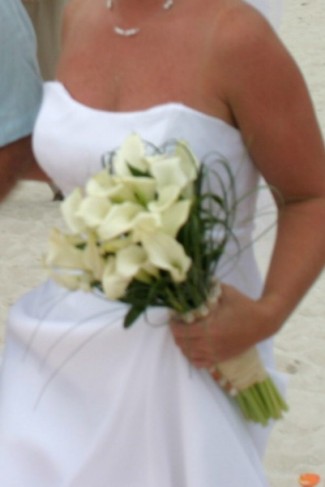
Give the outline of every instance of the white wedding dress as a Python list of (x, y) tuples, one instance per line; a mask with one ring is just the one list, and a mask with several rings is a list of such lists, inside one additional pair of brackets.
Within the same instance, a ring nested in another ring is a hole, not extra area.
[[(22, 297), (11, 309), (8, 319), (5, 354), (0, 377), (0, 487), (267, 487), (261, 459), (270, 429), (246, 422), (235, 404), (213, 380), (207, 371), (193, 368), (175, 345), (167, 323), (167, 311), (163, 309), (152, 310), (126, 331), (121, 324), (127, 305), (109, 301), (90, 293), (68, 291), (49, 281)], [(239, 132), (224, 122), (178, 103), (171, 103), (136, 112), (113, 113), (90, 108), (74, 100), (60, 82), (46, 83), (44, 100), (34, 133), (34, 149), (39, 162), (59, 187), (67, 194), (76, 186), (82, 186), (90, 175), (101, 169), (102, 156), (120, 145), (130, 133), (136, 132), (147, 141), (159, 146), (171, 139), (185, 139), (200, 159), (214, 151), (227, 159), (235, 176), (237, 196), (245, 195), (238, 209), (234, 231), (241, 250), (239, 258), (231, 260), (239, 248), (230, 241), (220, 272), (222, 279), (254, 298), (259, 296), (262, 284), (253, 252), (252, 235), (258, 175), (247, 153)], [(272, 343), (268, 341), (259, 345), (261, 356), (279, 386), (282, 380), (273, 369)], [(266, 5), (264, 0), (254, 0), (255, 4)]]
[[(21, 298), (10, 310), (5, 354), (0, 383), (0, 486), (8, 487), (265, 487), (267, 483), (262, 469), (261, 458), (269, 428), (247, 424), (234, 403), (213, 380), (207, 371), (193, 368), (175, 345), (167, 323), (167, 311), (162, 309), (152, 311), (127, 330), (121, 327), (126, 305), (107, 301), (90, 293), (70, 292), (49, 281)], [(35, 130), (34, 145), (37, 157), (55, 183), (67, 193), (76, 186), (83, 185), (89, 176), (100, 169), (102, 154), (119, 146), (128, 134), (135, 132), (158, 146), (173, 138), (186, 139), (200, 159), (212, 151), (217, 151), (228, 160), (235, 175), (238, 195), (251, 194), (240, 203), (234, 231), (242, 251), (235, 264), (222, 267), (224, 280), (255, 298), (261, 291), (261, 283), (251, 244), (255, 198), (258, 175), (248, 156), (239, 132), (222, 121), (177, 103), (171, 103), (136, 112), (114, 113), (89, 108), (73, 99), (60, 82), (46, 83), (44, 100)], [(269, 368), (273, 367), (271, 343), (265, 342), (259, 346), (263, 359)], [(238, 248), (230, 242), (226, 259)]]

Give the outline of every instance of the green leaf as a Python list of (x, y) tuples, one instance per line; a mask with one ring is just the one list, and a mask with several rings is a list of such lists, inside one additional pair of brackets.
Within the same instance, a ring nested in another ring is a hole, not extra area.
[(150, 176), (149, 172), (145, 171), (142, 171), (136, 168), (128, 163), (127, 162), (127, 166), (132, 176), (137, 177), (150, 177)]
[(131, 326), (145, 310), (145, 307), (133, 306), (131, 306), (124, 319), (124, 323), (123, 324), (124, 328), (127, 328)]

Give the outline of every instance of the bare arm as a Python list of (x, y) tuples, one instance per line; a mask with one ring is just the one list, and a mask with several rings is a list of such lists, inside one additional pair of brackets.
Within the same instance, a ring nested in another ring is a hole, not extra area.
[(311, 285), (325, 264), (325, 156), (324, 145), (312, 104), (303, 79), (293, 60), (267, 26), (263, 22), (254, 28), (256, 19), (252, 18), (253, 26), (246, 25), (250, 19), (245, 19), (247, 32), (243, 33), (249, 37), (249, 31), (253, 32), (245, 45), (241, 47), (241, 62), (236, 64), (237, 78), (242, 80), (242, 84), (231, 83), (229, 99), (232, 109), (256, 165), (269, 184), (279, 192), (281, 199), (277, 201), (279, 210), (279, 220), (276, 242), (262, 298), (264, 302), (270, 301), (272, 321), (266, 335), (273, 334), (288, 316)]
[(4, 199), (19, 179), (34, 179), (42, 181), (50, 181), (46, 175), (37, 164), (32, 153), (31, 142), (31, 137), (28, 136), (19, 140), (0, 148), (0, 201)]
[(262, 296), (255, 302), (229, 286), (224, 286), (221, 302), (204, 321), (209, 327), (201, 327), (199, 321), (188, 327), (172, 326), (176, 341), (183, 351), (196, 365), (209, 368), (217, 361), (223, 361), (242, 352), (249, 347), (277, 332), (321, 271), (325, 262), (325, 155), (324, 146), (309, 95), (301, 75), (294, 62), (265, 22), (256, 14), (248, 9), (234, 12), (223, 22), (222, 44), (224, 48), (218, 62), (222, 64), (224, 97), (245, 140), (254, 162), (269, 184), (281, 194), (283, 203), (277, 202), (279, 206), (279, 219), (276, 241)]

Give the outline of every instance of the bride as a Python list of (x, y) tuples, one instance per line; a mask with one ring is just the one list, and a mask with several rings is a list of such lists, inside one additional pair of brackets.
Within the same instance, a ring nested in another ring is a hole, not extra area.
[[(201, 161), (214, 150), (226, 157), (235, 176), (238, 195), (250, 194), (239, 207), (233, 232), (243, 251), (235, 264), (223, 275), (222, 300), (205, 320), (209, 333), (197, 321), (185, 328), (174, 322), (167, 326), (167, 313), (162, 309), (154, 313), (149, 323), (143, 316), (127, 331), (121, 326), (127, 305), (107, 301), (89, 293), (67, 291), (50, 280), (23, 297), (9, 310), (5, 355), (0, 384), (0, 484), (7, 487), (197, 487), (228, 486), (267, 487), (261, 459), (270, 429), (246, 422), (232, 400), (209, 373), (215, 362), (230, 359), (256, 344), (267, 368), (279, 383), (274, 367), (271, 338), (281, 327), (325, 265), (325, 151), (312, 105), (300, 72), (267, 21), (269, 13), (267, 1), (215, 0), (71, 0), (65, 12), (62, 51), (55, 82), (46, 83), (44, 98), (34, 133), (34, 151), (39, 164), (66, 195), (100, 169), (102, 155), (118, 147), (131, 132), (158, 146), (173, 138), (186, 140)], [(261, 174), (270, 185), (278, 207), (278, 230), (271, 263), (264, 283), (259, 276), (252, 244), (252, 218), (255, 208), (254, 190)]]

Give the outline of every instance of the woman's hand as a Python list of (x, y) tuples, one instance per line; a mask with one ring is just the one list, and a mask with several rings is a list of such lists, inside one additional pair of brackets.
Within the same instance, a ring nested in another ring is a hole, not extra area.
[(276, 331), (275, 324), (272, 319), (272, 310), (265, 300), (254, 301), (232, 287), (228, 285), (222, 285), (222, 293), (219, 301), (210, 307), (210, 312), (207, 316), (197, 319), (190, 324), (173, 318), (171, 322), (171, 329), (177, 344), (189, 361), (199, 368), (205, 368), (212, 371), (217, 364), (240, 354), (258, 342), (266, 338)]

